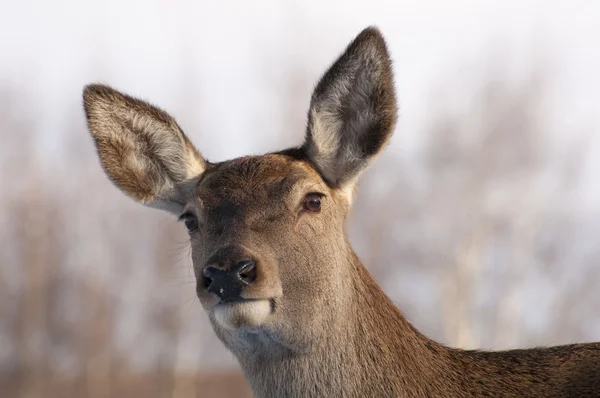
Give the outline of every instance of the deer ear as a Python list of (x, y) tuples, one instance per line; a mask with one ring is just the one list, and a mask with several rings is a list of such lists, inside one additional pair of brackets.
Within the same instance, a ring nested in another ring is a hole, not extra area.
[(345, 189), (353, 185), (359, 175), (380, 152), (392, 135), (397, 119), (397, 109), (391, 62), (384, 38), (376, 27), (369, 27), (361, 32), (349, 45), (319, 81), (312, 96), (308, 116), (307, 134), (303, 146), (304, 151), (326, 180), (332, 186)]
[(168, 211), (175, 214), (180, 214), (190, 195), (191, 182), (205, 171), (207, 163), (183, 132), (174, 119), (164, 111), (143, 101), (121, 93), (105, 85), (92, 84), (85, 87), (83, 94), (84, 106), (88, 127), (93, 138), (102, 167), (113, 183), (123, 192), (141, 204)]

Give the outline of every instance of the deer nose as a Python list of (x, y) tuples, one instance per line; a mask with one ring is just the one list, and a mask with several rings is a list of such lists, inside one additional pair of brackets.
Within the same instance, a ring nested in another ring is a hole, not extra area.
[(215, 294), (224, 301), (240, 299), (243, 288), (252, 284), (256, 278), (256, 264), (254, 260), (250, 259), (246, 259), (241, 261), (237, 262), (226, 268), (222, 268), (212, 265), (208, 265), (203, 269), (204, 281), (204, 286), (207, 291)]

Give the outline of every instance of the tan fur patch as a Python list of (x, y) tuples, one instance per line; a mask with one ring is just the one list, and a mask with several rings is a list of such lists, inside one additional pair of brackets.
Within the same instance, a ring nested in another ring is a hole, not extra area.
[(86, 87), (84, 91), (84, 103), (89, 129), (94, 139), (103, 168), (114, 183), (127, 194), (143, 204), (168, 210), (180, 208), (166, 202), (180, 203), (182, 199), (177, 197), (176, 185), (196, 177), (206, 170), (206, 162), (192, 144), (172, 117), (162, 110), (141, 100), (123, 94), (107, 86), (94, 84)]

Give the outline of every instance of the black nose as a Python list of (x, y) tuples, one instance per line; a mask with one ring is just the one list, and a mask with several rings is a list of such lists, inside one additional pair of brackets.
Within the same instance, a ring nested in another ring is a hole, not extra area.
[(256, 264), (254, 260), (246, 259), (241, 261), (237, 262), (226, 268), (223, 268), (212, 265), (206, 266), (203, 271), (204, 279), (204, 286), (207, 291), (215, 294), (223, 300), (233, 300), (241, 298), (242, 289), (247, 286), (252, 284), (256, 278)]

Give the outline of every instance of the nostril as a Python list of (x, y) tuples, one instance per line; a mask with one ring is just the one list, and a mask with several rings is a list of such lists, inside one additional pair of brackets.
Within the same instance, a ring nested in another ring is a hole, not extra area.
[(203, 287), (206, 289), (210, 286), (213, 280), (212, 276), (212, 272), (210, 271), (209, 267), (208, 267), (203, 270), (203, 274), (204, 278), (203, 279)]
[(241, 268), (238, 273), (240, 280), (249, 285), (250, 284), (256, 279), (256, 266), (254, 261), (246, 261)]

